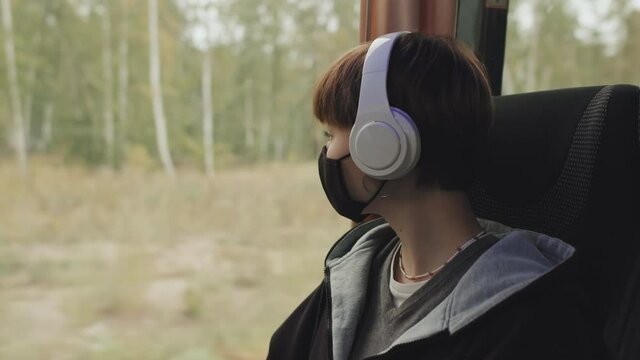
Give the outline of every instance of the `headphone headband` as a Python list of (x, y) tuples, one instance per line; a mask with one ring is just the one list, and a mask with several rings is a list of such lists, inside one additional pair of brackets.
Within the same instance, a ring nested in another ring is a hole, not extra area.
[(355, 122), (352, 128), (349, 142), (351, 155), (355, 163), (365, 174), (378, 179), (395, 179), (403, 176), (414, 167), (419, 157), (419, 137), (415, 125), (409, 116), (402, 110), (390, 107), (388, 99), (386, 86), (390, 56), (395, 42), (399, 37), (408, 32), (396, 32), (379, 36), (371, 44), (368, 50), (364, 61), (358, 108)]
[(366, 115), (373, 115), (373, 114), (392, 117), (386, 90), (386, 81), (387, 77), (389, 60), (393, 46), (397, 38), (407, 32), (395, 32), (376, 38), (371, 44), (368, 50), (364, 61), (357, 115), (354, 127), (355, 128), (358, 122), (363, 123)]

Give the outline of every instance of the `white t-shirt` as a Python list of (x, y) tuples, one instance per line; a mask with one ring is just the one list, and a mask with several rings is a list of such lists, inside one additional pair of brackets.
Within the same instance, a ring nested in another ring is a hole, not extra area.
[[(389, 288), (392, 295), (395, 307), (399, 307), (402, 303), (432, 278), (429, 278), (418, 282), (406, 284), (398, 282), (394, 279), (395, 260), (401, 243), (399, 241), (392, 252), (392, 260), (390, 270), (390, 279)], [(448, 259), (445, 265), (466, 248), (478, 239), (487, 236), (487, 232), (483, 230), (481, 233), (472, 238), (466, 243)]]
[(406, 283), (401, 283), (395, 280), (394, 277), (395, 260), (397, 256), (397, 252), (399, 248), (399, 241), (392, 253), (392, 259), (390, 268), (389, 287), (390, 291), (392, 295), (394, 304), (397, 309), (401, 304), (421, 287), (431, 279), (426, 279), (418, 282), (405, 284)]

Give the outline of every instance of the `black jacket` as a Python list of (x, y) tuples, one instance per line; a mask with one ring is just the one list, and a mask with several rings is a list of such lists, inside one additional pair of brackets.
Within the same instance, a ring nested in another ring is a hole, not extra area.
[[(459, 282), (452, 294), (415, 326), (404, 334), (386, 351), (370, 359), (427, 359), (432, 360), (477, 359), (489, 360), (516, 359), (609, 359), (601, 336), (601, 332), (585, 293), (577, 281), (578, 260), (572, 247), (555, 238), (521, 229), (510, 229), (505, 232), (502, 224), (480, 219), (486, 229), (500, 229), (504, 234), (497, 234), (501, 239), (476, 261)], [(350, 231), (337, 242), (327, 256), (324, 280), (294, 311), (274, 334), (271, 340), (268, 359), (324, 359), (347, 360), (359, 311), (365, 300), (361, 298), (363, 282), (357, 272), (358, 264), (376, 251), (375, 244), (388, 240), (390, 228), (383, 220), (374, 220)]]

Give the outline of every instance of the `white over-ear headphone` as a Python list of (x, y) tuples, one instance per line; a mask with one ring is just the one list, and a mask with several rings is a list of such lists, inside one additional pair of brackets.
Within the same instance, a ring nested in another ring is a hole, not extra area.
[(398, 108), (390, 107), (387, 96), (386, 83), (390, 55), (395, 41), (398, 37), (407, 32), (397, 32), (380, 36), (371, 43), (365, 58), (363, 69), (357, 115), (350, 134), (349, 145), (351, 157), (359, 169), (372, 178), (389, 180), (401, 178), (414, 168), (418, 161), (420, 154), (420, 136), (414, 122), (408, 114)]

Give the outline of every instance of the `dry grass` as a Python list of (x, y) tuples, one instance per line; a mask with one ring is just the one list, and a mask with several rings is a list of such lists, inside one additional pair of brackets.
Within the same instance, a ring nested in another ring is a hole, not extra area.
[(62, 166), (49, 159), (32, 160), (29, 180), (21, 181), (11, 162), (0, 163), (0, 323), (0, 359), (169, 359), (173, 360), (264, 359), (271, 333), (322, 278), (322, 261), (328, 248), (349, 224), (333, 212), (323, 195), (314, 164), (282, 164), (224, 171), (211, 180), (195, 172), (183, 171), (174, 182), (161, 173), (130, 170), (118, 173)]

